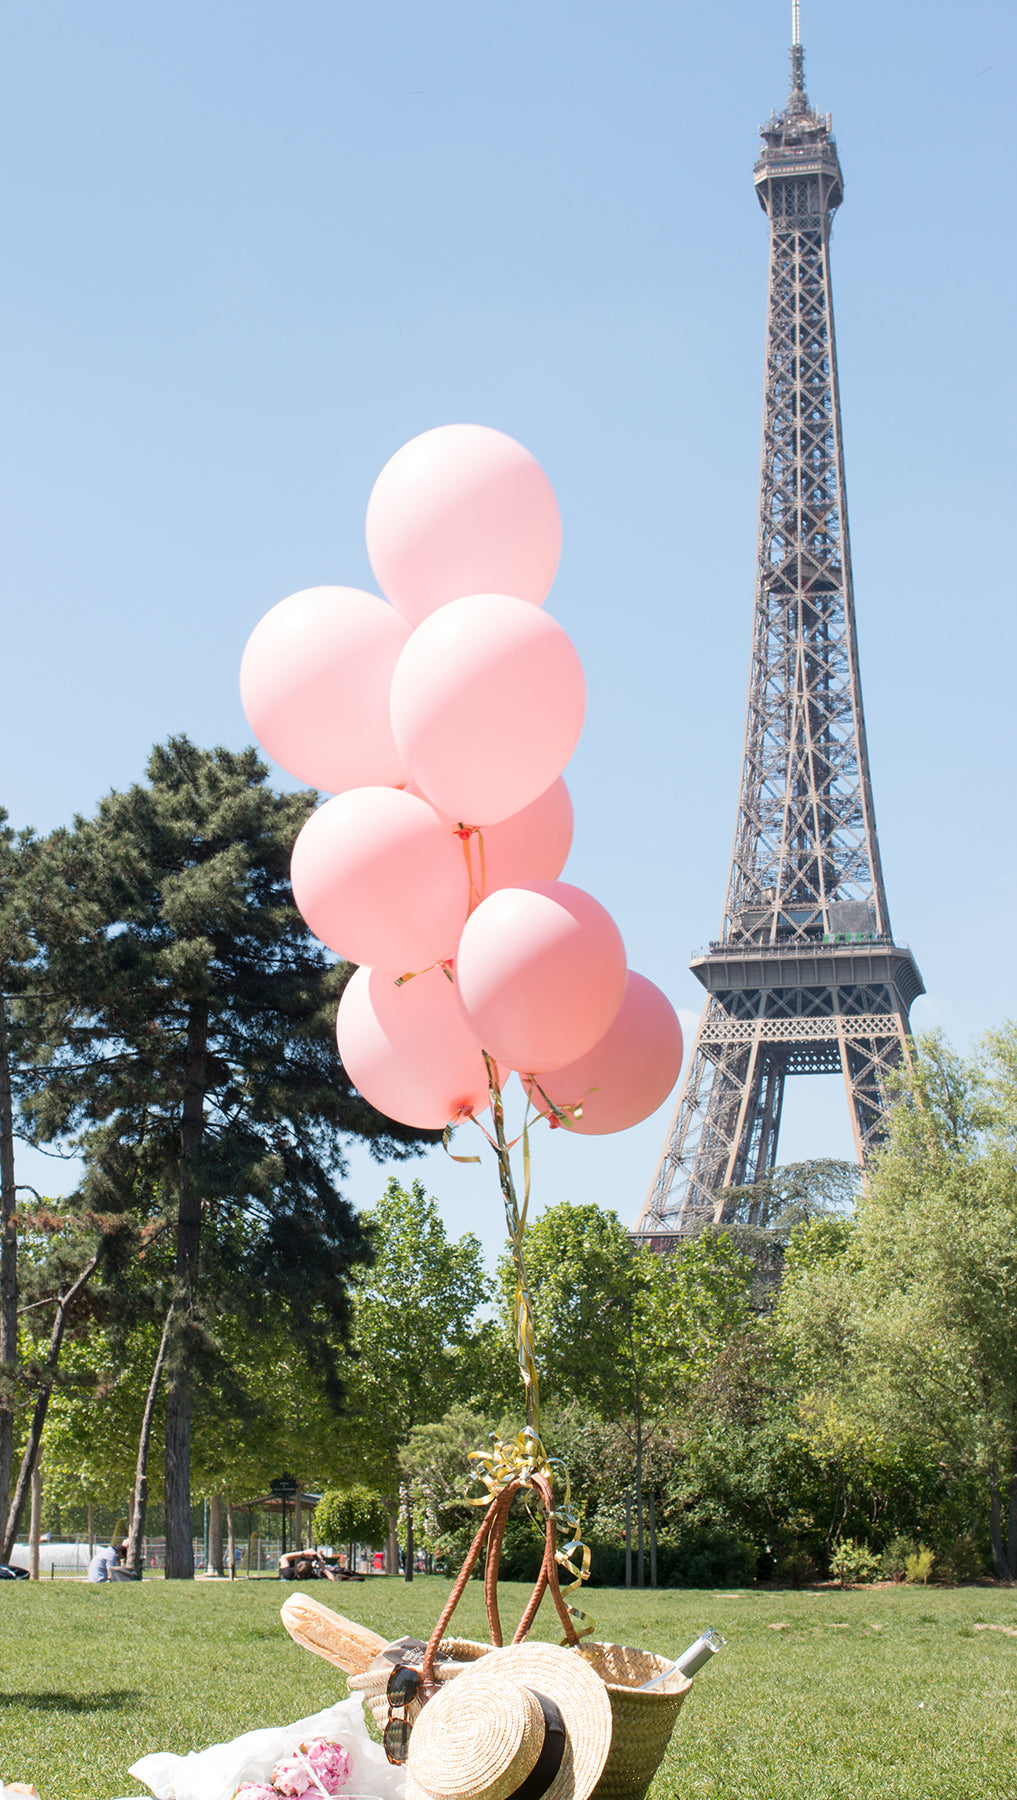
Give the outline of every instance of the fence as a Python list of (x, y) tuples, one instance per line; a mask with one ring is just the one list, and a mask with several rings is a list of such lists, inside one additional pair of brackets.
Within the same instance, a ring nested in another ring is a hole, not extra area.
[[(39, 1556), (40, 1575), (42, 1579), (85, 1577), (90, 1559), (88, 1540), (79, 1538), (74, 1541), (58, 1542), (41, 1540)], [(236, 1574), (241, 1578), (276, 1574), (282, 1547), (281, 1537), (253, 1533), (249, 1539), (238, 1538), (236, 1545)], [(147, 1535), (142, 1542), (142, 1573), (153, 1573), (165, 1567), (165, 1537)], [(27, 1536), (16, 1541), (11, 1561), (27, 1570), (30, 1566), (30, 1549)], [(357, 1545), (353, 1565), (363, 1573), (374, 1567), (374, 1554), (369, 1548)], [(195, 1536), (192, 1541), (195, 1571), (201, 1573), (205, 1568), (205, 1539)], [(343, 1546), (341, 1552), (343, 1564), (347, 1562), (347, 1546)], [(108, 1540), (96, 1538), (96, 1547), (103, 1547)], [(224, 1543), (224, 1569), (227, 1548)]]
[[(40, 1577), (45, 1578), (85, 1576), (90, 1560), (89, 1542), (80, 1538), (73, 1542), (40, 1541), (39, 1555)], [(251, 1540), (238, 1542), (236, 1548), (237, 1573), (241, 1576), (273, 1573), (277, 1570), (281, 1546), (281, 1538), (254, 1535)], [(161, 1570), (165, 1563), (165, 1537), (144, 1537), (142, 1544), (142, 1567), (147, 1573)], [(29, 1569), (31, 1554), (28, 1539), (24, 1537), (16, 1541), (11, 1560), (14, 1565)], [(192, 1544), (195, 1571), (203, 1571), (205, 1564), (204, 1538), (194, 1537)], [(96, 1547), (104, 1547), (103, 1540), (96, 1538)]]

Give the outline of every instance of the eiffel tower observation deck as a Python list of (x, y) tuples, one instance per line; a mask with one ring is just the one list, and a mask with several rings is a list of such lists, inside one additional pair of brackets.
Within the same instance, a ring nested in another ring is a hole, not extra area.
[(813, 110), (805, 89), (798, 0), (794, 0), (790, 91), (785, 108), (765, 122), (753, 180), (769, 223), (770, 256), (755, 608), (742, 777), (722, 932), (690, 965), (708, 995), (676, 1111), (635, 1235), (661, 1246), (712, 1221), (751, 1221), (751, 1209), (725, 1200), (724, 1189), (755, 1183), (775, 1165), (787, 1077), (841, 1072), (845, 1085), (860, 1165), (881, 1137), (890, 1070), (907, 1055), (908, 1010), (925, 988), (910, 949), (893, 938), (880, 863), (859, 678), (830, 271), (830, 225), (843, 196), (843, 179), (829, 116)]

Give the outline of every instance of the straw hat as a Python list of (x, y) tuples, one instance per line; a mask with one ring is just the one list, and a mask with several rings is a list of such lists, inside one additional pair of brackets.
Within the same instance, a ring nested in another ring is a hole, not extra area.
[[(576, 1651), (535, 1642), (493, 1651), (465, 1670), (426, 1704), (413, 1726), (408, 1749), (406, 1800), (508, 1800), (526, 1785), (524, 1800), (587, 1800), (600, 1777), (610, 1747), (612, 1723), (610, 1700), (605, 1685)], [(544, 1750), (545, 1766), (534, 1773)], [(555, 1768), (564, 1725), (564, 1745)]]

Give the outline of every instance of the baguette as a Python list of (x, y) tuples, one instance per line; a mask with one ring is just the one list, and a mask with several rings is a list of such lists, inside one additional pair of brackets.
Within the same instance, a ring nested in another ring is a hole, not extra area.
[(388, 1641), (375, 1632), (343, 1616), (302, 1592), (296, 1592), (288, 1597), (281, 1609), (282, 1622), (292, 1638), (304, 1648), (328, 1661), (345, 1673), (358, 1675), (366, 1672)]

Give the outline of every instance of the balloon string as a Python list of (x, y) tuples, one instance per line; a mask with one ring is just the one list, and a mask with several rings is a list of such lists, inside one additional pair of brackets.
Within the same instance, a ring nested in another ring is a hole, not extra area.
[(520, 1214), (513, 1178), (508, 1145), (505, 1134), (503, 1105), (496, 1064), (485, 1050), (484, 1061), (487, 1068), (496, 1141), (495, 1145), (516, 1283), (513, 1311), (514, 1331), (518, 1362), (526, 1397), (526, 1424), (539, 1435), (540, 1421), (539, 1381), (535, 1355), (535, 1339), (532, 1302), (523, 1253), (522, 1237), (529, 1197), (529, 1160), (528, 1137), (524, 1126), (524, 1162), (526, 1171), (523, 1210)]
[(600, 1090), (595, 1086), (587, 1089), (577, 1102), (560, 1106), (552, 1100), (539, 1085), (536, 1079), (531, 1077), (527, 1090), (528, 1103), (532, 1098), (532, 1092), (534, 1088), (545, 1104), (547, 1110), (535, 1115), (534, 1124), (546, 1118), (550, 1129), (562, 1128), (571, 1129), (573, 1123), (583, 1118), (583, 1102), (587, 1096)]
[[(486, 887), (486, 873), (484, 840), (482, 827), (461, 825), (453, 833), (461, 841), (469, 879), (469, 895), (468, 909), (471, 914), (485, 897)], [(475, 835), (477, 839), (479, 859), (479, 886), (474, 874), (471, 852), (471, 843)]]
[(446, 958), (427, 966), (420, 970), (413, 970), (405, 972), (395, 979), (394, 986), (400, 987), (409, 981), (436, 968), (440, 968), (450, 982), (454, 982), (452, 959)]

